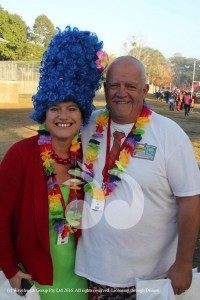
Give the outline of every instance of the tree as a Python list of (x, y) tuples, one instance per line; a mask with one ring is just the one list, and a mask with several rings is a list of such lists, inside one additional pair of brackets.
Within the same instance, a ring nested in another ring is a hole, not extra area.
[(144, 46), (144, 42), (142, 40), (135, 36), (132, 36), (128, 41), (124, 43), (124, 49), (125, 53), (136, 58), (136, 59), (141, 60), (141, 55), (142, 49)]
[(171, 70), (170, 63), (162, 54), (160, 51), (154, 49), (149, 47), (145, 47), (144, 44), (141, 39), (139, 39), (134, 36), (132, 36), (127, 43), (124, 44), (124, 47), (126, 54), (130, 55), (136, 58), (142, 62), (145, 65), (147, 72), (149, 83), (159, 86), (169, 86), (173, 79), (173, 74)]
[(28, 42), (27, 42), (24, 47), (24, 50), (23, 61), (41, 61), (43, 53), (44, 53), (45, 49), (43, 46), (32, 44), (34, 43)]
[(26, 39), (27, 35), (26, 26), (25, 22), (21, 19), (21, 17), (16, 14), (10, 14), (1, 7), (0, 8), (0, 36), (5, 39), (9, 41), (6, 45), (0, 44), (0, 60), (21, 60), (23, 57), (23, 52), (24, 46), (26, 43)]
[(27, 41), (30, 41), (31, 43), (32, 39), (32, 35), (33, 33), (30, 27), (28, 25), (27, 30)]
[(49, 20), (47, 16), (43, 15), (39, 15), (35, 20), (35, 22), (33, 28), (32, 39), (35, 44), (40, 45), (46, 47), (48, 46), (52, 36), (53, 35), (57, 33), (57, 31), (54, 27), (53, 23)]
[(31, 42), (32, 35), (32, 31), (30, 27), (27, 27), (26, 23), (21, 19), (21, 17), (15, 14), (10, 14), (6, 11), (0, 6), (0, 37), (1, 37), (9, 41), (7, 44), (0, 44), (0, 60), (17, 60), (40, 61), (43, 53), (45, 49), (43, 46), (37, 45)]
[(144, 52), (144, 56), (143, 60), (146, 66), (147, 70), (148, 78), (150, 83), (155, 85), (161, 87), (163, 86), (168, 87), (172, 84), (173, 78), (173, 74), (170, 65), (169, 61), (164, 57), (160, 51), (152, 49), (153, 48), (146, 48), (142, 51)]
[(194, 62), (196, 62), (195, 67), (195, 76), (194, 80), (196, 81), (200, 81), (200, 61), (194, 58), (187, 58), (183, 57), (180, 55), (175, 54), (174, 56), (170, 58), (171, 65), (174, 73), (174, 84), (180, 88), (183, 89), (191, 89), (192, 82), (193, 80), (194, 66)]

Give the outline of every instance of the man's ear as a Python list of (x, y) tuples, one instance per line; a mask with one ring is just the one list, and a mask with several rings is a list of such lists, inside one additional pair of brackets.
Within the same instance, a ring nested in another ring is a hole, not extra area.
[(104, 81), (103, 85), (104, 89), (104, 93), (106, 101), (107, 101), (107, 88), (106, 81)]
[(107, 89), (106, 80), (103, 84), (104, 88), (104, 92), (105, 98), (107, 105), (106, 106), (108, 109), (108, 93)]
[(105, 80), (103, 84), (104, 88), (104, 93), (106, 93), (106, 84)]
[(145, 84), (144, 89), (144, 95), (146, 96), (149, 90), (149, 84)]

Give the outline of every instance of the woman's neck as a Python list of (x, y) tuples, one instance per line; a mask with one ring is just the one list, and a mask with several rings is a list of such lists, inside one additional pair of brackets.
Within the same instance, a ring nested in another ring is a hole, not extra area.
[(69, 157), (70, 149), (72, 141), (72, 139), (69, 139), (62, 141), (59, 140), (59, 141), (52, 138), (52, 148), (56, 154), (60, 157), (64, 159)]

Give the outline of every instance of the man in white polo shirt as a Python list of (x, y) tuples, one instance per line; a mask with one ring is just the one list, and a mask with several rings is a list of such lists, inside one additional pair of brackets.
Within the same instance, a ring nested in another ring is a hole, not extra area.
[[(199, 197), (200, 191), (200, 173), (189, 138), (175, 122), (152, 111), (144, 102), (149, 87), (146, 83), (146, 72), (143, 64), (132, 56), (118, 57), (110, 66), (108, 70), (105, 85), (105, 92), (108, 109), (94, 111), (88, 126), (82, 132), (83, 151), (88, 175), (88, 183), (84, 186), (86, 191), (82, 235), (78, 243), (75, 273), (89, 279), (89, 288), (94, 291), (90, 293), (90, 299), (97, 299), (101, 296), (105, 299), (134, 299), (135, 278), (148, 279), (170, 278), (175, 294), (180, 294), (190, 287), (192, 276), (192, 263), (199, 225), (200, 203)], [(120, 153), (113, 163), (111, 157), (112, 147), (114, 139), (113, 135), (115, 131), (122, 133)]]

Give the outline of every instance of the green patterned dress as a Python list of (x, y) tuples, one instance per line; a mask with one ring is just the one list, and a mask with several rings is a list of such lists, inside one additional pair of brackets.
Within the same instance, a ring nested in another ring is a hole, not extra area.
[[(87, 300), (88, 296), (86, 291), (88, 287), (87, 280), (84, 278), (79, 276), (74, 273), (75, 256), (74, 235), (72, 234), (69, 235), (68, 243), (60, 245), (57, 245), (57, 240), (58, 234), (54, 230), (52, 223), (52, 218), (55, 218), (55, 214), (53, 215), (49, 212), (50, 228), (50, 240), (51, 254), (53, 262), (53, 270), (54, 268), (53, 278), (54, 278), (52, 286), (39, 285), (36, 281), (35, 284), (40, 294), (41, 300)], [(67, 205), (69, 193), (69, 187), (65, 186), (66, 187), (61, 187), (62, 195)], [(62, 205), (56, 216), (57, 217), (63, 217), (63, 210)]]

